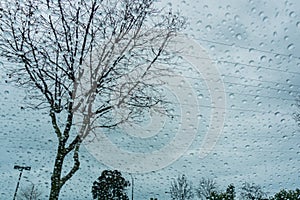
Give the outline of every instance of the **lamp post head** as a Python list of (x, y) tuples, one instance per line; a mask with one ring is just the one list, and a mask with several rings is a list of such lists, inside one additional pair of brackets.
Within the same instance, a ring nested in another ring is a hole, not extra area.
[(20, 169), (21, 167), (17, 165), (16, 166), (15, 164), (14, 169)]
[(19, 171), (26, 170), (30, 171), (31, 169), (31, 167), (27, 166), (22, 166), (16, 165), (15, 164), (14, 169), (18, 169)]
[(31, 169), (31, 167), (27, 167), (29, 166), (25, 167), (24, 168), (24, 169), (30, 171)]

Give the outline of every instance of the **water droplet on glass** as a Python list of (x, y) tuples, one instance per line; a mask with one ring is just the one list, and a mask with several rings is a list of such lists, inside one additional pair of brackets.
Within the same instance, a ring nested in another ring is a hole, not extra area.
[(213, 16), (212, 15), (210, 12), (207, 16), (208, 20), (209, 19)]
[(212, 29), (211, 25), (208, 25), (205, 27), (207, 31), (210, 31)]
[(261, 56), (260, 59), (263, 63), (264, 62), (266, 61), (266, 56)]
[(201, 19), (200, 21), (199, 19), (196, 23), (197, 25), (201, 25), (202, 23)]
[(269, 125), (268, 128), (271, 129), (272, 127), (272, 125)]
[(287, 135), (282, 136), (283, 139), (287, 139), (288, 138)]
[(266, 16), (264, 17), (263, 18), (263, 22), (268, 22), (268, 17)]
[(243, 39), (242, 38), (242, 36), (239, 32), (237, 35), (236, 33), (236, 38), (239, 40)]
[(235, 21), (239, 21), (240, 18), (239, 15), (235, 15), (234, 18)]
[(295, 12), (293, 11), (289, 13), (289, 16), (293, 18), (296, 16)]

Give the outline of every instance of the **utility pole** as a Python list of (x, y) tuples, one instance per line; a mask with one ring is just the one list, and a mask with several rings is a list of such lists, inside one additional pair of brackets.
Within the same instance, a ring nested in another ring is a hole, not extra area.
[(130, 174), (132, 181), (132, 194), (131, 192), (132, 195), (131, 200), (133, 200), (134, 194), (134, 179), (131, 173)]
[(19, 187), (19, 185), (21, 178), (23, 170), (27, 170), (30, 171), (31, 167), (25, 166), (20, 166), (16, 165), (15, 164), (14, 169), (16, 169), (20, 171), (19, 177), (16, 188), (13, 199), (14, 200), (16, 199), (17, 192)]

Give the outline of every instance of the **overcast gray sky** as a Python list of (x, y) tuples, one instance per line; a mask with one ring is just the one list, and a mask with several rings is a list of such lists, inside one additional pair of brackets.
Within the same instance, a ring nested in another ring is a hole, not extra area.
[[(196, 185), (201, 177), (214, 178), (222, 189), (232, 182), (239, 188), (244, 181), (257, 183), (264, 187), (265, 191), (272, 194), (282, 188), (293, 189), (300, 186), (300, 142), (299, 129), (292, 117), (296, 97), (300, 94), (300, 48), (299, 44), (300, 26), (300, 2), (296, 0), (286, 1), (258, 1), (253, 0), (245, 1), (234, 0), (218, 1), (187, 0), (185, 1), (168, 1), (175, 10), (180, 10), (189, 20), (186, 33), (204, 49), (218, 71), (223, 83), (226, 100), (224, 125), (221, 134), (209, 154), (203, 158), (199, 155), (206, 134), (212, 126), (211, 117), (214, 111), (211, 99), (214, 92), (209, 90), (209, 83), (205, 76), (205, 71), (200, 74), (196, 73), (199, 66), (193, 65), (188, 61), (177, 69), (182, 72), (188, 85), (183, 86), (182, 90), (189, 90), (193, 91), (183, 104), (180, 100), (182, 92), (172, 91), (173, 86), (166, 87), (170, 90), (170, 97), (176, 100), (179, 106), (174, 110), (184, 117), (188, 116), (183, 111), (194, 110), (191, 121), (198, 124), (188, 128), (185, 124), (178, 124), (174, 121), (167, 120), (162, 123), (155, 122), (155, 116), (148, 122), (149, 130), (156, 130), (148, 139), (133, 137), (130, 129), (122, 128), (114, 135), (108, 136), (115, 145), (129, 152), (143, 151), (147, 152), (158, 151), (179, 133), (180, 128), (184, 127), (183, 133), (189, 134), (189, 129), (197, 131), (187, 151), (180, 146), (173, 149), (183, 155), (174, 162), (165, 163), (164, 169), (157, 169), (154, 165), (152, 172), (132, 174), (135, 180), (135, 199), (148, 199), (152, 196), (161, 199), (167, 199), (171, 180), (184, 173)], [(20, 186), (27, 186), (29, 181), (38, 184), (44, 195), (48, 195), (49, 182), (54, 160), (55, 138), (51, 128), (47, 114), (43, 115), (43, 111), (26, 111), (19, 109), (24, 103), (25, 92), (5, 83), (5, 74), (1, 68), (0, 112), (1, 122), (0, 138), (1, 144), (0, 171), (1, 175), (0, 190), (1, 199), (12, 199), (18, 176), (18, 171), (13, 169), (13, 164), (22, 164), (31, 166), (33, 170), (24, 172)], [(92, 199), (90, 191), (93, 182), (107, 166), (103, 165), (87, 148), (81, 147), (82, 167), (71, 180), (63, 188), (60, 199)], [(123, 172), (125, 177), (131, 181), (130, 174)], [(117, 140), (122, 133), (122, 140)]]

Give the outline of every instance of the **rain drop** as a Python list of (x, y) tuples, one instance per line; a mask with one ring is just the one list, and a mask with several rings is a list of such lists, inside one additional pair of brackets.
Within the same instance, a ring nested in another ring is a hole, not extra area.
[(263, 19), (263, 22), (268, 22), (268, 17), (266, 15)]
[(295, 12), (293, 11), (289, 13), (289, 16), (293, 18), (296, 16)]
[(201, 25), (202, 23), (201, 19), (200, 21), (199, 19), (196, 23), (197, 25)]
[(293, 44), (289, 44), (287, 47), (288, 50), (293, 50), (294, 48), (294, 44), (292, 43)]
[(205, 27), (207, 31), (211, 31), (212, 28), (211, 25), (208, 25)]
[(268, 128), (271, 129), (272, 127), (272, 125), (269, 125)]
[(266, 61), (266, 56), (261, 56), (260, 59), (263, 63), (264, 62)]
[(239, 15), (235, 15), (234, 18), (234, 19), (236, 22), (239, 21), (240, 18)]
[(236, 33), (236, 38), (239, 40), (243, 39), (242, 38), (242, 36), (239, 32), (237, 35)]

